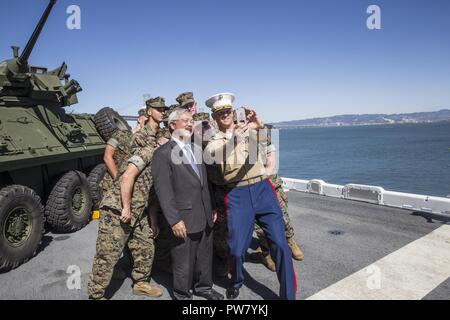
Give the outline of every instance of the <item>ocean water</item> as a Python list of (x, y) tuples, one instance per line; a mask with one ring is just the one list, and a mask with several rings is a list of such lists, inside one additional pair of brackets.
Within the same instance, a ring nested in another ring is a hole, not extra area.
[(445, 196), (450, 195), (450, 122), (445, 123), (415, 124), (322, 128), (283, 129), (279, 131), (280, 166), (279, 170), (280, 176), (301, 179), (320, 179), (330, 183), (341, 184), (354, 183), (380, 186), (387, 190), (438, 196)]

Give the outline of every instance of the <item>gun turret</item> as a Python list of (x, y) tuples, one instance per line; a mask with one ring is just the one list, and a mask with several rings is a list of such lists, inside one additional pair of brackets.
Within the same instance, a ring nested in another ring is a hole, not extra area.
[(13, 106), (32, 107), (36, 105), (44, 105), (50, 107), (63, 107), (77, 103), (77, 99), (76, 94), (82, 90), (79, 84), (74, 80), (69, 80), (70, 75), (66, 73), (67, 65), (64, 63), (57, 69), (50, 71), (46, 68), (29, 65), (28, 60), (31, 54), (43, 28), (57, 0), (50, 0), (21, 55), (19, 57), (19, 48), (15, 46), (12, 47), (13, 51), (13, 58), (0, 63), (0, 107), (5, 106)]
[(57, 0), (50, 0), (48, 5), (46, 9), (36, 27), (25, 48), (22, 53), (18, 59), (18, 62), (22, 65), (27, 65), (29, 57), (43, 28), (51, 11)]

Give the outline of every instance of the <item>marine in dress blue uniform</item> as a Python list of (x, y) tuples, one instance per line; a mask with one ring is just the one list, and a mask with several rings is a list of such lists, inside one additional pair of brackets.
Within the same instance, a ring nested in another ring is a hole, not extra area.
[(235, 299), (239, 294), (239, 290), (244, 281), (243, 265), (245, 254), (251, 243), (255, 219), (259, 221), (269, 241), (271, 255), (275, 260), (277, 276), (280, 283), (280, 298), (294, 300), (296, 295), (297, 285), (291, 254), (285, 236), (283, 215), (274, 187), (266, 177), (263, 162), (258, 152), (252, 153), (258, 145), (266, 143), (266, 135), (260, 133), (266, 129), (253, 110), (246, 109), (248, 124), (234, 124), (233, 105), (235, 95), (228, 93), (222, 93), (209, 98), (206, 102), (207, 106), (212, 109), (213, 117), (216, 121), (220, 130), (210, 140), (205, 150), (205, 161), (216, 169), (220, 173), (218, 181), (211, 181), (217, 185), (224, 184), (228, 191), (224, 198), (228, 232), (227, 238), (229, 249), (229, 261), (231, 276), (230, 285), (227, 291), (227, 299)]

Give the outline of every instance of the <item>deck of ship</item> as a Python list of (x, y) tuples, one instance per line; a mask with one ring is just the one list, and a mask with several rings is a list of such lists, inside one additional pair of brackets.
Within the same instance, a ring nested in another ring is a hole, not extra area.
[[(398, 298), (411, 299), (450, 299), (450, 262), (448, 254), (450, 250), (450, 219), (440, 216), (315, 195), (292, 191), (288, 193), (290, 214), (296, 233), (295, 237), (305, 253), (305, 261), (294, 262), (298, 283), (298, 299), (314, 298), (363, 299), (374, 297), (380, 299)], [(87, 299), (86, 286), (94, 254), (98, 221), (93, 221), (87, 227), (73, 234), (45, 234), (39, 254), (25, 264), (11, 271), (0, 274), (0, 299)], [(278, 283), (276, 275), (248, 257), (246, 264), (247, 279), (241, 292), (240, 299), (277, 299)], [(133, 296), (131, 292), (131, 279), (114, 280), (107, 292), (112, 299), (148, 299)], [(81, 290), (67, 288), (68, 267), (75, 265), (81, 269)], [(154, 272), (152, 280), (164, 288), (164, 299), (170, 299), (171, 277), (165, 273)], [(363, 270), (367, 271), (367, 283), (374, 283), (376, 288), (370, 288), (369, 293), (359, 283)], [(215, 288), (224, 294), (226, 284), (221, 278), (215, 278)], [(365, 269), (369, 265), (381, 266), (374, 269)], [(407, 268), (415, 265), (413, 270)]]

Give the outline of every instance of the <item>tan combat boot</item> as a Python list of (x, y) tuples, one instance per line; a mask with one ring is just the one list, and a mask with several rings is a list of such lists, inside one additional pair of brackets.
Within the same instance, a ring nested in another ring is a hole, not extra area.
[(295, 240), (293, 237), (288, 239), (288, 245), (291, 251), (292, 255), (293, 258), (298, 261), (302, 261), (304, 258), (304, 254), (295, 241)]
[(161, 289), (158, 287), (154, 285), (150, 285), (150, 283), (142, 281), (141, 281), (134, 284), (133, 289), (133, 294), (136, 295), (143, 295), (151, 297), (161, 297), (163, 293)]
[(271, 257), (270, 254), (265, 255), (261, 254), (261, 260), (264, 266), (271, 271), (274, 272), (276, 271), (276, 267), (275, 263)]
[(268, 269), (273, 272), (277, 271), (276, 270), (276, 266), (269, 253), (263, 253), (261, 246), (258, 246), (256, 250), (252, 253), (252, 255), (256, 260), (261, 261), (262, 264)]

